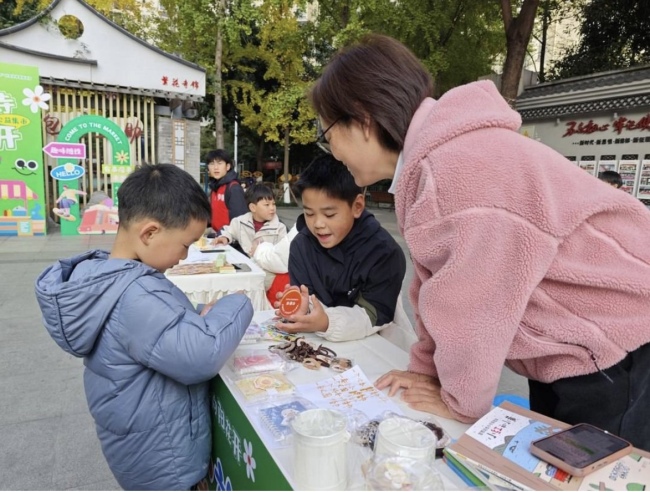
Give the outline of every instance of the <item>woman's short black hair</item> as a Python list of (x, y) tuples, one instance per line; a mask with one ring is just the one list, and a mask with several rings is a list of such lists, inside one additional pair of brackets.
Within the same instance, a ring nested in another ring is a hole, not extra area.
[(327, 154), (318, 157), (301, 173), (299, 178), (293, 187), (293, 191), (298, 198), (302, 198), (302, 193), (307, 189), (314, 189), (323, 191), (332, 198), (344, 200), (351, 205), (359, 194), (362, 194), (362, 189), (356, 185), (353, 177), (345, 165), (341, 162), (337, 160), (331, 155)]
[(135, 221), (143, 219), (152, 219), (157, 221), (165, 228), (184, 228), (188, 226), (191, 220), (205, 221), (207, 225), (211, 217), (211, 207), (208, 199), (204, 191), (197, 181), (187, 172), (172, 164), (160, 164), (154, 165), (144, 164), (129, 174), (117, 191), (118, 203), (118, 214), (120, 226), (126, 226)]

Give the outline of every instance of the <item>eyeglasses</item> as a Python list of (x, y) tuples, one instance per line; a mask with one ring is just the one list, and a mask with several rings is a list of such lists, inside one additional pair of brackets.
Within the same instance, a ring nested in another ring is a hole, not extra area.
[[(342, 117), (338, 117), (325, 129), (319, 131), (317, 138), (316, 143), (324, 152), (331, 154), (331, 150), (330, 145), (328, 141), (325, 136), (336, 123), (340, 121)], [(320, 129), (321, 127), (320, 119), (318, 119), (318, 128)]]

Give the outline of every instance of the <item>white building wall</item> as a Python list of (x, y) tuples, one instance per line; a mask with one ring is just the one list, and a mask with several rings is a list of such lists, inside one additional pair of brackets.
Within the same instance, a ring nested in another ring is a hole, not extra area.
[[(74, 0), (61, 0), (48, 16), (24, 29), (0, 37), (1, 42), (43, 53), (65, 57), (99, 61), (97, 65), (63, 62), (57, 59), (23, 53), (0, 47), (0, 58), (8, 62), (38, 65), (41, 76), (94, 83), (166, 91), (187, 97), (202, 98), (205, 94), (205, 71), (165, 55), (123, 33), (92, 12), (82, 4)], [(78, 39), (66, 39), (58, 30), (57, 23), (63, 15), (74, 15), (83, 23), (84, 31)]]

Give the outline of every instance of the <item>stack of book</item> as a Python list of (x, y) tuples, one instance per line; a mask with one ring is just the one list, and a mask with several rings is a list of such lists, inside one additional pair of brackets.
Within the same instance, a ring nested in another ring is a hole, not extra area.
[(650, 488), (650, 453), (635, 448), (632, 453), (584, 477), (573, 476), (533, 456), (529, 450), (532, 442), (555, 433), (569, 425), (509, 403), (504, 402), (475, 423), (463, 436), (444, 450), (446, 463), (470, 486), (488, 490), (646, 490)]

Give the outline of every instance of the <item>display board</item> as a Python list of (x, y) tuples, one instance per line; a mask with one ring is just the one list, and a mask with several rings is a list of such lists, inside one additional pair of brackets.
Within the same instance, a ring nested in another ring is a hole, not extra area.
[[(61, 218), (61, 235), (67, 235), (116, 233), (118, 225), (118, 207), (117, 192), (122, 181), (132, 171), (130, 145), (127, 137), (123, 130), (113, 121), (98, 115), (82, 115), (71, 120), (61, 129), (56, 142), (49, 143), (43, 150), (58, 161), (49, 174), (58, 182), (58, 196), (52, 209), (53, 213)], [(111, 147), (110, 157), (111, 161), (102, 164), (102, 172), (111, 175), (111, 189), (112, 197), (86, 208), (81, 215), (79, 205), (79, 197), (88, 193), (80, 187), (80, 179), (86, 171), (78, 162), (86, 156), (85, 144), (79, 143), (82, 137), (91, 132), (101, 134)]]
[(645, 154), (643, 160), (641, 161), (641, 165), (638, 188), (637, 189), (637, 198), (646, 199), (650, 199), (650, 154)]
[(640, 167), (639, 156), (638, 154), (627, 154), (622, 156), (619, 162), (618, 171), (621, 176), (623, 183), (622, 188), (620, 189), (634, 196), (636, 189), (637, 178)]
[(37, 67), (4, 63), (0, 64), (0, 236), (37, 236), (46, 234), (44, 176), (42, 152), (41, 109), (47, 109), (50, 95), (45, 93), (39, 83), (39, 73)]

